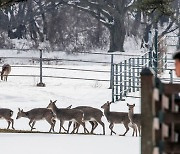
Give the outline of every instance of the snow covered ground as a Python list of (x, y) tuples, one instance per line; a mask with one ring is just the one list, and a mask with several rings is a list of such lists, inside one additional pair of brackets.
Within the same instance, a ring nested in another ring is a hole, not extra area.
[[(10, 76), (7, 82), (0, 81), (0, 107), (9, 108), (14, 111), (13, 119), (15, 119), (19, 108), (23, 109), (26, 111), (38, 107), (47, 107), (50, 100), (57, 100), (57, 107), (66, 107), (72, 104), (72, 108), (81, 105), (86, 105), (99, 108), (110, 99), (111, 101), (111, 90), (109, 89), (109, 82), (75, 80), (73, 80), (50, 78), (43, 78), (43, 81), (46, 85), (46, 87), (38, 87), (35, 85), (39, 82), (39, 78), (33, 77), (18, 77)], [(16, 134), (0, 133), (0, 153), (12, 154), (23, 153), (30, 154), (35, 153), (40, 153), (47, 154), (52, 153), (56, 154), (61, 153), (71, 154), (69, 153), (90, 154), (97, 154), (101, 153), (106, 154), (112, 153), (117, 154), (121, 153), (126, 154), (140, 154), (140, 137), (132, 137), (132, 128), (125, 137), (119, 136), (119, 134), (123, 134), (125, 130), (122, 124), (118, 125), (115, 125), (114, 129), (117, 135), (110, 136), (109, 124), (104, 116), (103, 118), (106, 128), (106, 135), (92, 135), (70, 134)], [(79, 73), (75, 71), (43, 69), (43, 75), (62, 75), (96, 78), (109, 79), (109, 73), (101, 73), (85, 72)], [(140, 112), (140, 100), (129, 98), (122, 102), (118, 102), (111, 105), (111, 110), (116, 111), (127, 111), (126, 103), (136, 103), (135, 112)], [(103, 70), (108, 70), (110, 69), (109, 65), (92, 65), (86, 64), (80, 65), (74, 64), (62, 63), (55, 67), (64, 67)], [(21, 68), (13, 67), (11, 74), (39, 74), (39, 70), (35, 68)], [(26, 130), (30, 130), (28, 123), (28, 119), (23, 118), (15, 120), (14, 125), (15, 129)], [(37, 131), (42, 131), (47, 132), (51, 126), (45, 121), (38, 121), (35, 126)], [(15, 61), (11, 59), (3, 61), (12, 64), (28, 64), (28, 62), (20, 61)], [(0, 56), (17, 56), (16, 53), (14, 55), (5, 51), (1, 52)], [(7, 128), (7, 122), (3, 120), (0, 120), (0, 128)], [(102, 134), (102, 127), (98, 125), (98, 126), (93, 133)], [(58, 132), (59, 128), (59, 121), (57, 121), (55, 131)], [(87, 124), (87, 129), (91, 128), (89, 124)], [(82, 127), (79, 132), (83, 132)], [(65, 123), (65, 127), (67, 128), (67, 123)], [(22, 54), (18, 54), (18, 56), (22, 56)], [(30, 55), (36, 56), (31, 53)], [(106, 60), (101, 58), (99, 59)]]

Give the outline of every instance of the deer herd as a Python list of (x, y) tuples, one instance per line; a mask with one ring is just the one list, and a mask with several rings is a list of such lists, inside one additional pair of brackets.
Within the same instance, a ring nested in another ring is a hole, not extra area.
[[(94, 131), (98, 125), (99, 123), (102, 127), (102, 134), (105, 135), (105, 125), (103, 121), (102, 122), (102, 117), (105, 115), (106, 118), (109, 123), (109, 128), (111, 132), (110, 135), (115, 134), (117, 133), (113, 130), (114, 124), (123, 124), (126, 130), (125, 131), (121, 136), (125, 136), (128, 131), (130, 126), (133, 130), (133, 132), (132, 136), (136, 135), (137, 137), (137, 131), (139, 132), (139, 136), (141, 136), (141, 115), (139, 114), (135, 114), (134, 111), (135, 104), (131, 105), (127, 103), (127, 106), (129, 110), (128, 112), (116, 112), (110, 111), (110, 107), (112, 103), (108, 101), (103, 105), (100, 107), (104, 110), (104, 114), (100, 109), (89, 106), (80, 106), (73, 108), (72, 109), (72, 105), (67, 107), (68, 108), (58, 108), (56, 104), (57, 100), (55, 101), (50, 100), (50, 102), (47, 108), (35, 108), (30, 110), (26, 112), (19, 108), (18, 111), (16, 119), (18, 119), (22, 117), (30, 119), (29, 120), (29, 124), (31, 132), (34, 128), (36, 121), (42, 120), (46, 120), (50, 125), (49, 133), (50, 131), (55, 132), (54, 128), (56, 123), (56, 119), (60, 121), (59, 132), (60, 134), (62, 131), (62, 129), (67, 133), (78, 133), (79, 127), (82, 126), (85, 134), (89, 133), (94, 134)], [(7, 130), (8, 128), (9, 130), (10, 124), (12, 129), (16, 129), (14, 127), (14, 120), (12, 119), (13, 113), (14, 112), (10, 109), (4, 108), (0, 108), (0, 119), (5, 119), (8, 123)], [(7, 81), (8, 74), (9, 74), (11, 70), (11, 66), (8, 64), (4, 64), (2, 67), (1, 76), (1, 80)], [(87, 129), (85, 123), (89, 122), (91, 126), (92, 127), (90, 131)], [(64, 126), (64, 122), (70, 122), (68, 123), (68, 127), (67, 130)], [(71, 132), (70, 132), (70, 128), (72, 123), (73, 123), (73, 128)]]
[[(85, 134), (89, 133), (94, 134), (94, 131), (98, 125), (99, 123), (102, 127), (102, 134), (105, 135), (105, 125), (103, 121), (102, 122), (102, 117), (105, 115), (106, 118), (109, 123), (109, 128), (111, 132), (111, 135), (117, 133), (113, 130), (114, 124), (123, 124), (126, 130), (125, 130), (124, 134), (120, 135), (121, 136), (125, 136), (128, 131), (129, 131), (129, 127), (133, 128), (133, 132), (132, 136), (136, 135), (137, 137), (137, 130), (139, 133), (139, 137), (141, 134), (141, 119), (140, 114), (134, 114), (134, 110), (135, 104), (131, 105), (127, 104), (128, 108), (129, 108), (129, 112), (114, 112), (110, 111), (110, 105), (113, 103), (108, 101), (103, 105), (101, 107), (104, 111), (104, 113), (99, 109), (93, 107), (87, 106), (80, 106), (73, 108), (72, 109), (72, 105), (67, 107), (68, 108), (58, 108), (56, 105), (56, 101), (58, 100), (54, 101), (50, 100), (50, 102), (47, 108), (35, 108), (30, 110), (26, 112), (19, 108), (18, 111), (16, 119), (18, 119), (22, 117), (30, 119), (29, 120), (29, 124), (31, 132), (34, 128), (36, 121), (42, 120), (46, 120), (50, 125), (49, 133), (50, 131), (55, 132), (54, 128), (56, 123), (56, 119), (60, 121), (59, 133), (62, 133), (62, 128), (66, 133), (78, 133), (79, 127), (82, 126)], [(14, 120), (12, 119), (13, 111), (10, 109), (4, 108), (0, 108), (0, 119), (4, 119), (8, 122), (8, 126), (7, 128), (8, 130), (11, 124), (12, 129), (14, 129)], [(87, 128), (85, 124), (86, 122), (90, 123), (92, 127), (90, 132)], [(64, 126), (65, 121), (69, 122), (67, 130)], [(71, 132), (69, 132), (72, 122), (73, 124), (73, 128)]]

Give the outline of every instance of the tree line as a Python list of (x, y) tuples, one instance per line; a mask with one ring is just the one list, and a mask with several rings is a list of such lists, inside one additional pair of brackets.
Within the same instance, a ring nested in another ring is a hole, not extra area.
[[(72, 52), (90, 50), (98, 48), (104, 49), (104, 48), (108, 47), (110, 52), (118, 51), (123, 52), (124, 51), (124, 42), (126, 37), (128, 36), (142, 39), (142, 42), (148, 43), (148, 32), (154, 28), (164, 29), (160, 33), (161, 36), (174, 31), (178, 31), (180, 36), (180, 29), (179, 12), (180, 4), (179, 0), (81, 0), (77, 1), (71, 0), (26, 0), (28, 1), (20, 0), (5, 0), (0, 2), (0, 48), (6, 48), (11, 46), (7, 42), (7, 38), (14, 39), (27, 39), (34, 42), (34, 48), (37, 48), (41, 42), (48, 42), (51, 49), (63, 50)], [(17, 2), (19, 3), (12, 3)]]

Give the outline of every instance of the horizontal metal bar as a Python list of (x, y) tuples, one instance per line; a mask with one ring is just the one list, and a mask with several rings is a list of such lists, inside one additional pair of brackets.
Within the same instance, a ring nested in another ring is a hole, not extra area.
[[(101, 81), (103, 81), (107, 82), (108, 81), (109, 82), (111, 80), (101, 79), (87, 78), (83, 78), (69, 77), (63, 76), (65, 77), (61, 76), (41, 76), (44, 78), (56, 78), (69, 79), (85, 80)], [(39, 75), (9, 75), (7, 76), (12, 76), (25, 77), (39, 77)]]
[[(67, 70), (78, 71), (82, 71), (95, 72), (109, 73), (110, 73), (110, 71), (106, 71), (96, 70), (80, 69), (76, 69), (61, 67), (62, 68), (56, 67), (48, 67), (50, 66), (46, 67), (43, 66), (42, 68), (45, 69), (58, 69)], [(25, 68), (23, 67), (28, 68), (39, 68), (39, 66), (24, 66), (16, 65), (12, 65), (12, 67), (19, 68)]]

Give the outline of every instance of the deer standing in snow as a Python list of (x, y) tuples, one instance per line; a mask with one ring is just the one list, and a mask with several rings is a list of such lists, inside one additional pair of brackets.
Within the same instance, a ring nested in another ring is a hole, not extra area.
[(4, 64), (2, 67), (1, 76), (1, 80), (7, 81), (8, 76), (11, 71), (11, 66), (8, 64)]
[(19, 108), (18, 110), (20, 111), (17, 113), (17, 115), (16, 119), (18, 119), (22, 117), (24, 117), (30, 119), (29, 124), (30, 128), (31, 126), (31, 132), (34, 128), (35, 130), (34, 126), (36, 122), (36, 121), (45, 119), (51, 126), (50, 130), (48, 131), (51, 132), (51, 129), (54, 133), (55, 119), (54, 121), (55, 116), (51, 110), (46, 108), (35, 108), (29, 111), (25, 112)]
[[(56, 118), (60, 120), (60, 126), (59, 133), (61, 133), (61, 128), (62, 128), (67, 132), (69, 131), (65, 129), (63, 125), (65, 121), (72, 121), (77, 123), (83, 126), (84, 128), (84, 133), (88, 132), (88, 133), (90, 132), (86, 129), (85, 124), (83, 121), (84, 117), (84, 113), (80, 110), (76, 109), (62, 108), (57, 108), (56, 104), (55, 104), (57, 100), (55, 101), (50, 100), (50, 102), (47, 108), (52, 110), (53, 112), (56, 116)], [(76, 126), (71, 133), (74, 133), (77, 128), (77, 126)]]
[[(72, 109), (78, 109), (82, 111), (83, 111), (84, 115), (84, 119), (83, 120), (84, 122), (88, 121), (91, 124), (92, 128), (90, 133), (93, 134), (93, 132), (98, 125), (98, 123), (102, 126), (103, 130), (103, 135), (105, 135), (105, 126), (101, 119), (102, 119), (103, 113), (102, 111), (96, 108), (95, 108), (88, 106), (79, 106)], [(78, 129), (80, 125), (76, 123), (75, 122), (75, 126), (78, 125), (77, 131), (78, 133)], [(68, 128), (68, 132), (69, 130), (69, 128), (71, 124), (71, 122), (70, 121)]]
[(128, 113), (126, 112), (111, 112), (110, 110), (110, 106), (112, 102), (107, 101), (107, 103), (106, 103), (102, 106), (100, 107), (104, 109), (104, 113), (106, 117), (108, 122), (110, 123), (109, 127), (111, 131), (111, 136), (113, 133), (116, 134), (113, 130), (114, 124), (120, 124), (122, 123), (126, 129), (125, 133), (122, 135), (119, 136), (125, 136), (126, 134), (129, 130), (129, 126), (133, 128), (133, 130), (136, 130), (136, 126), (134, 125), (129, 125), (130, 123), (130, 121), (128, 117)]
[[(139, 132), (139, 136), (141, 136), (141, 114), (134, 114), (134, 110), (135, 104), (131, 105), (127, 103), (127, 105), (129, 109), (128, 116), (132, 124), (134, 124), (134, 122), (137, 126)], [(136, 137), (137, 135), (137, 129), (136, 131)], [(134, 130), (133, 133), (134, 135)]]
[(14, 120), (11, 118), (13, 114), (13, 111), (10, 109), (4, 108), (0, 108), (0, 119), (4, 119), (8, 122), (8, 126), (7, 129), (9, 129), (11, 123), (12, 125), (12, 129), (14, 129), (14, 125), (13, 127), (14, 123)]

